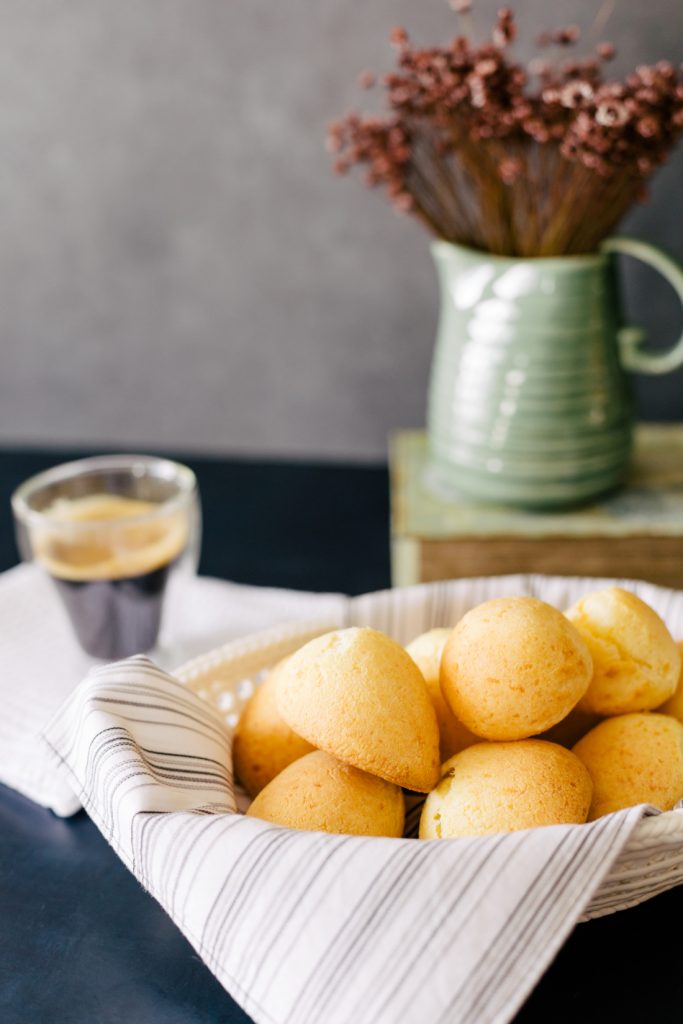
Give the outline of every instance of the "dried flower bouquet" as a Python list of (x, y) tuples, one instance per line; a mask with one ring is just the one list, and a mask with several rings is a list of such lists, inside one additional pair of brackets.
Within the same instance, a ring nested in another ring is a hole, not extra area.
[[(588, 57), (563, 61), (538, 59), (525, 68), (508, 54), (517, 32), (510, 8), (500, 10), (490, 41), (477, 47), (462, 33), (447, 45), (423, 49), (413, 47), (404, 29), (394, 29), (391, 40), (397, 52), (397, 69), (382, 79), (389, 111), (380, 116), (352, 114), (330, 126), (329, 147), (336, 155), (335, 169), (341, 174), (364, 164), (366, 184), (385, 188), (396, 209), (416, 215), (437, 238), (498, 254), (532, 257), (594, 252), (636, 200), (644, 198), (646, 179), (666, 158), (683, 129), (683, 76), (669, 61), (638, 67), (622, 81), (605, 81), (604, 66), (615, 54), (611, 43), (599, 43)], [(580, 33), (574, 26), (543, 34), (537, 43), (557, 50), (576, 43)], [(461, 18), (469, 20), (469, 0), (452, 0)], [(366, 71), (360, 84), (371, 88), (377, 80)]]

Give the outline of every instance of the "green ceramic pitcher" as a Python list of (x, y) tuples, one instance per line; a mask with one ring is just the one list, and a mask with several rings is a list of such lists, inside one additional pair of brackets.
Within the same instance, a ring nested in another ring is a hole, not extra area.
[(530, 508), (559, 508), (588, 501), (618, 486), (628, 467), (633, 431), (633, 411), (627, 372), (665, 373), (683, 364), (683, 336), (671, 350), (661, 353), (642, 351), (643, 331), (622, 325), (615, 261), (618, 252), (639, 258), (664, 274), (683, 303), (683, 270), (656, 248), (636, 240), (618, 237), (608, 240), (597, 254), (551, 258), (505, 258), (439, 241), (432, 246), (441, 289), (441, 312), (430, 387), (428, 418), (432, 485), (445, 494), (464, 494), (475, 499)]

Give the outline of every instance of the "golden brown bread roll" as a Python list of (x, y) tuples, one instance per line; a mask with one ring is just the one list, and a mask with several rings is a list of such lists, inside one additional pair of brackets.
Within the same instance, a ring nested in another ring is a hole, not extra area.
[(641, 803), (647, 803), (664, 810), (670, 810), (683, 795), (683, 726), (673, 717), (657, 713), (632, 713), (608, 718), (593, 729), (572, 748), (591, 774), (594, 789), (589, 818), (593, 820), (607, 813)]
[(444, 647), (451, 632), (451, 628), (435, 628), (415, 638), (406, 648), (422, 673), (437, 717), (440, 737), (440, 757), (442, 762), (473, 743), (479, 742), (480, 738), (471, 733), (455, 716), (444, 699), (440, 686), (440, 665)]
[(276, 678), (282, 662), (275, 666), (263, 683), (257, 687), (245, 706), (235, 729), (232, 751), (236, 776), (250, 796), (254, 797), (289, 764), (313, 750), (313, 746), (294, 732), (287, 724), (279, 713), (276, 696)]
[(420, 823), (420, 839), (429, 839), (482, 835), (556, 824), (585, 823), (591, 801), (592, 786), (589, 774), (579, 759), (563, 747), (546, 741), (533, 739), (513, 742), (477, 744), (456, 755), (445, 764), (443, 779), (425, 802)]
[(427, 792), (439, 779), (439, 737), (436, 717), (423, 677), (414, 662), (402, 647), (380, 632), (366, 628), (351, 628), (330, 633), (311, 641), (290, 657), (277, 676), (277, 699), (280, 712), (292, 729), (315, 746), (358, 768), (408, 789)]
[(445, 646), (441, 664), (441, 689), (448, 704), (457, 718), (476, 735), (492, 740), (517, 740), (541, 733), (563, 719), (585, 693), (592, 675), (592, 662), (586, 645), (576, 630), (561, 613), (546, 603), (529, 597), (492, 599), (471, 610), (455, 627)]
[[(676, 718), (679, 722), (683, 722), (683, 666), (679, 675), (677, 687), (672, 697), (657, 709), (663, 713), (671, 715)], [(676, 646), (683, 657), (683, 641), (677, 641)]]
[(399, 787), (346, 764), (322, 751), (315, 751), (295, 761), (265, 787), (248, 808), (248, 815), (290, 828), (358, 835), (399, 837), (403, 834), (404, 814), (403, 795)]
[(588, 594), (567, 611), (566, 615), (582, 635), (591, 652), (594, 666), (593, 680), (580, 703), (581, 710), (605, 716), (655, 709), (672, 696), (676, 688), (681, 668), (681, 656), (666, 626), (656, 612), (635, 595), (620, 588), (613, 587)]

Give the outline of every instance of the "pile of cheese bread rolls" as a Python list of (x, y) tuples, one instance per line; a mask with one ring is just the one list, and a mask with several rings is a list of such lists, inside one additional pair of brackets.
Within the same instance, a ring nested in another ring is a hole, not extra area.
[(681, 684), (681, 651), (658, 614), (635, 595), (617, 587), (590, 593), (564, 613), (532, 597), (497, 598), (473, 608), (451, 629), (435, 629), (418, 637), (405, 649), (381, 632), (367, 628), (346, 628), (314, 639), (276, 666), (246, 705), (235, 731), (233, 751), (235, 774), (253, 800), (247, 814), (287, 827), (350, 834), (397, 837), (403, 835), (406, 794), (426, 794), (418, 830), (422, 840), (481, 835), (555, 824), (582, 823), (627, 806), (646, 802), (667, 811), (683, 796), (683, 688)]

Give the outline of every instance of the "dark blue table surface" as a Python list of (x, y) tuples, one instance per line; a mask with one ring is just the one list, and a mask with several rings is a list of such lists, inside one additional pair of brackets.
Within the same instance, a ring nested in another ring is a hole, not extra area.
[[(131, 876), (84, 813), (63, 821), (0, 785), (0, 1024), (216, 1024), (249, 1020), (217, 982), (158, 905)], [(201, 572), (253, 584), (357, 593), (389, 585), (387, 469), (383, 468), (186, 458), (198, 475), (204, 506), (204, 543)], [(629, 911), (577, 927), (517, 1018), (521, 1024), (535, 1022), (680, 1021), (683, 990), (678, 923), (683, 917), (683, 887)], [(24, 478), (67, 456), (32, 452), (0, 452), (0, 571), (16, 562), (8, 504), (10, 492)]]

